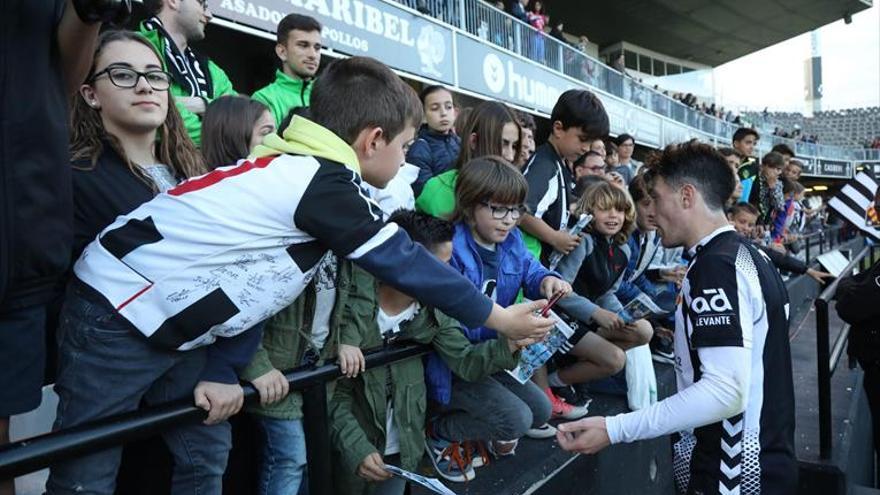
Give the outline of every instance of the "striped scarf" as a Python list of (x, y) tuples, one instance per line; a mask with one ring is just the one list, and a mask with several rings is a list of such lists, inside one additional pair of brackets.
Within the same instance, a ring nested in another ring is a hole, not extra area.
[(153, 17), (143, 22), (144, 29), (155, 31), (163, 38), (164, 51), (163, 55), (166, 67), (176, 83), (182, 88), (187, 96), (196, 97), (210, 98), (212, 90), (209, 76), (192, 50), (188, 47), (181, 51), (163, 26), (161, 20), (157, 17)]

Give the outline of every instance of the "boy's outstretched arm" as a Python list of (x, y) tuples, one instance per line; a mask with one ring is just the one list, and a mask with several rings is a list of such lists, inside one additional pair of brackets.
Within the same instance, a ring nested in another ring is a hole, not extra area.
[(347, 257), (382, 281), (428, 305), (435, 307), (469, 327), (488, 326), (513, 339), (542, 336), (553, 326), (552, 320), (531, 314), (542, 307), (543, 301), (502, 308), (487, 298), (472, 284), (448, 265), (441, 262), (394, 224), (384, 224), (380, 208), (365, 195), (359, 186), (360, 181), (355, 173), (337, 164), (327, 163), (317, 172), (302, 198), (294, 216), (294, 223), (340, 256)]

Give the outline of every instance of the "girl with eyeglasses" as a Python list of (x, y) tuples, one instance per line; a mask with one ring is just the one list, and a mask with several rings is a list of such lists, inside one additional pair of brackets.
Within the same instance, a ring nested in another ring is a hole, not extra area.
[[(70, 149), (73, 169), (75, 250), (73, 259), (120, 215), (126, 214), (185, 179), (206, 172), (201, 157), (184, 128), (168, 89), (170, 80), (153, 48), (141, 35), (127, 31), (107, 31), (99, 37), (90, 74), (72, 103)], [(55, 390), (60, 399), (54, 429), (70, 428), (102, 417), (137, 409), (142, 400), (152, 404), (193, 396), (192, 385), (205, 367), (206, 350), (174, 354), (152, 346), (118, 315), (95, 315), (95, 308), (106, 303), (102, 296), (72, 276), (61, 317), (58, 332), (58, 370)], [(184, 425), (163, 434), (175, 461), (171, 493), (218, 493), (231, 440), (228, 425)], [(53, 464), (46, 487), (47, 494), (82, 492), (112, 495), (121, 456), (121, 447)], [(101, 242), (109, 249), (128, 249), (108, 234)], [(144, 374), (162, 375), (147, 387), (138, 385)], [(101, 329), (89, 323), (100, 316)]]
[[(460, 171), (455, 190), (453, 256), (450, 264), (502, 307), (513, 305), (521, 288), (527, 297), (533, 300), (571, 293), (571, 286), (557, 274), (548, 270), (526, 249), (517, 226), (519, 220), (526, 211), (525, 202), (528, 186), (522, 174), (503, 158), (494, 155), (471, 160)], [(489, 451), (499, 457), (512, 455), (519, 438), (533, 429), (542, 429), (550, 418), (551, 404), (540, 388), (532, 382), (521, 384), (504, 371), (479, 382), (466, 382), (455, 378), (438, 356), (431, 354), (428, 359), (426, 371), (430, 397), (440, 404), (440, 415), (432, 424), (433, 435), (429, 436), (429, 454), (436, 464), (442, 452), (453, 452), (455, 442), (472, 441), (464, 447), (464, 457), (486, 462), (482, 455), (475, 457), (474, 452), (485, 453), (477, 442), (486, 441)], [(497, 338), (496, 332), (484, 327), (463, 329), (470, 341), (476, 343)], [(556, 431), (548, 426), (542, 438), (552, 437)]]
[(187, 134), (169, 91), (170, 75), (162, 70), (162, 64), (154, 48), (139, 34), (128, 31), (107, 31), (100, 36), (94, 56), (90, 75), (74, 98), (71, 113), (71, 135), (70, 150), (73, 170), (75, 235), (74, 258), (78, 257), (83, 248), (118, 216), (128, 213), (161, 192), (165, 192), (182, 180), (206, 172), (202, 158)]

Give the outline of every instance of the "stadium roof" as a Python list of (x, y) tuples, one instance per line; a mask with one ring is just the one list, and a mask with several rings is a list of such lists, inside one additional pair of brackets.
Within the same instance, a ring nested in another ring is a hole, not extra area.
[(634, 0), (592, 1), (586, 7), (582, 0), (552, 0), (547, 3), (551, 18), (565, 21), (565, 32), (585, 35), (602, 48), (621, 41), (626, 41), (663, 54), (712, 66), (716, 66), (854, 14), (871, 6), (871, 0)]

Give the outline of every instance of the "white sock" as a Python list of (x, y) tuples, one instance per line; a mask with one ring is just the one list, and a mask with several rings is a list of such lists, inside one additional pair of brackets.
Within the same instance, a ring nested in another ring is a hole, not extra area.
[(554, 372), (548, 375), (548, 382), (551, 387), (565, 387), (569, 384), (564, 383), (559, 376), (558, 372)]

